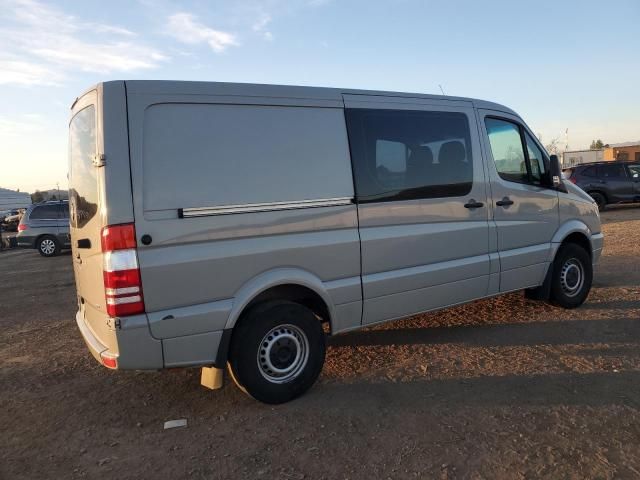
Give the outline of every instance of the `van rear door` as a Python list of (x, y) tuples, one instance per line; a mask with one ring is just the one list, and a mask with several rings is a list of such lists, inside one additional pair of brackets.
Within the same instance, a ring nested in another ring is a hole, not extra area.
[(99, 147), (99, 108), (97, 91), (93, 90), (84, 95), (73, 107), (69, 130), (69, 196), (71, 244), (80, 313), (95, 336), (103, 342), (114, 337), (107, 324), (106, 315), (100, 234), (102, 226), (100, 211), (101, 197), (101, 186), (100, 170), (94, 163)]

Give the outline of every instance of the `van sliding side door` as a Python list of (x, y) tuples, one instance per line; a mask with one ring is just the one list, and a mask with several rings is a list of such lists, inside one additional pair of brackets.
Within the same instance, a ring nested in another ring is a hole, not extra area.
[(487, 294), (490, 271), (488, 232), (488, 212), (485, 176), (474, 110), (471, 102), (422, 98), (344, 94), (344, 100), (355, 181), (361, 243), (363, 295), (363, 324), (370, 324), (480, 298)]

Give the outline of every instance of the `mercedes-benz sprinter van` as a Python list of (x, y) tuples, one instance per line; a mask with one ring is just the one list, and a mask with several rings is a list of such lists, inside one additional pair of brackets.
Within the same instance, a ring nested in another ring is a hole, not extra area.
[(114, 369), (155, 369), (199, 366), (219, 374), (226, 365), (237, 385), (260, 402), (279, 403), (298, 397), (313, 384), (323, 367), (326, 336), (522, 289), (529, 295), (571, 309), (584, 303), (603, 244), (598, 208), (587, 194), (562, 178), (557, 157), (549, 156), (523, 120), (507, 107), (481, 100), (433, 95), (286, 86), (164, 81), (114, 81), (98, 84), (79, 97), (72, 106), (70, 126), (70, 223), (78, 303), (77, 324), (91, 353), (106, 367)]

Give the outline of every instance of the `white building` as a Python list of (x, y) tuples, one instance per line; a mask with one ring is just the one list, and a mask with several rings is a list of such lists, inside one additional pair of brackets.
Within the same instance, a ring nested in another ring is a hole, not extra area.
[(597, 150), (589, 150), (567, 151), (562, 154), (562, 168), (569, 168), (580, 164), (598, 162), (604, 160), (604, 149), (599, 149)]
[(25, 208), (31, 204), (31, 198), (28, 192), (20, 192), (2, 188), (0, 188), (0, 212), (8, 210), (16, 209), (21, 208)]

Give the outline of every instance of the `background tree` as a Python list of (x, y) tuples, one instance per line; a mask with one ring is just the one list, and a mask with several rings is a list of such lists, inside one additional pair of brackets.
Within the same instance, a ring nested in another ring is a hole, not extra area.
[(594, 140), (591, 142), (590, 149), (592, 150), (596, 150), (601, 149), (605, 146), (601, 139), (597, 139), (599, 140)]
[(564, 151), (561, 144), (560, 137), (553, 137), (546, 145), (545, 143), (545, 148), (549, 154), (551, 154), (560, 155), (562, 151)]
[(37, 190), (32, 194), (31, 195), (31, 199), (32, 203), (39, 203), (43, 201), (44, 201), (44, 197), (42, 193), (38, 190)]

